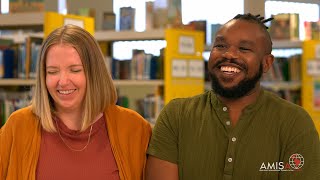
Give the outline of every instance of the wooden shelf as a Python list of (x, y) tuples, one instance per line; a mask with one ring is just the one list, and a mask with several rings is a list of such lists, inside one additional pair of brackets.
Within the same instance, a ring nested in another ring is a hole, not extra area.
[(26, 38), (29, 37), (43, 38), (44, 37), (44, 33), (40, 32), (41, 33), (20, 33), (14, 34), (2, 35), (1, 38), (6, 39), (14, 40), (12, 41), (17, 44), (21, 44), (25, 42), (26, 42)]
[(302, 41), (298, 40), (273, 40), (273, 49), (281, 49), (296, 48), (302, 48)]
[[(95, 38), (99, 41), (122, 41), (143, 40), (160, 40), (164, 39), (164, 31), (160, 30), (156, 30), (152, 31), (141, 32), (125, 31), (118, 31), (120, 32), (112, 31), (97, 31), (95, 34)], [(8, 39), (10, 39), (14, 41), (14, 43), (24, 43), (26, 38), (29, 37), (37, 37), (41, 38), (45, 37), (43, 32), (38, 32), (40, 33), (20, 33), (14, 34), (2, 35), (1, 38)]]
[(129, 31), (96, 31), (94, 37), (99, 41), (122, 41), (141, 40), (160, 40), (165, 38), (165, 31), (162, 29), (156, 29), (158, 30), (153, 30), (141, 32)]
[(35, 80), (33, 79), (11, 79), (7, 78), (9, 79), (0, 79), (0, 86), (28, 86), (35, 85)]
[(19, 13), (5, 14), (1, 14), (0, 17), (0, 27), (1, 29), (10, 28), (20, 28), (36, 26), (43, 26), (44, 22), (44, 12), (29, 12), (27, 13)]

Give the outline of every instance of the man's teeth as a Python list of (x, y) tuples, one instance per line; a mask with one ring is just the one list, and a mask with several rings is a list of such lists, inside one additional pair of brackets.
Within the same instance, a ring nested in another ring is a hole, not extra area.
[(73, 92), (74, 90), (75, 92), (74, 88), (73, 90), (64, 90), (66, 91), (59, 90), (58, 92), (62, 94), (69, 94)]
[(226, 66), (222, 66), (221, 69), (221, 71), (226, 72), (230, 72), (239, 73), (240, 71), (238, 68), (234, 67)]

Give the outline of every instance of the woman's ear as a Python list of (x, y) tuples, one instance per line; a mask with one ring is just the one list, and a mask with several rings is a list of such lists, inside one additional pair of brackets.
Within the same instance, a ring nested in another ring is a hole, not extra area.
[(273, 63), (274, 59), (274, 56), (271, 54), (267, 54), (269, 55), (265, 55), (263, 59), (263, 71), (264, 73), (268, 72), (268, 71), (271, 67)]

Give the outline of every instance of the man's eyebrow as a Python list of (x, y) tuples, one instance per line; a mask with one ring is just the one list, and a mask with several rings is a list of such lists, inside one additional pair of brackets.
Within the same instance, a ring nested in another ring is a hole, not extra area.
[(245, 40), (241, 40), (239, 44), (242, 45), (248, 45), (253, 46), (256, 44), (252, 41)]
[(222, 36), (218, 36), (220, 35), (216, 36), (215, 41), (225, 41), (225, 38)]

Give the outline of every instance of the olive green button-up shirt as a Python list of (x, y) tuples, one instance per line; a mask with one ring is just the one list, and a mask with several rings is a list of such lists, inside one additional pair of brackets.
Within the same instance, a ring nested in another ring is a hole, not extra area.
[(255, 103), (248, 106), (244, 109), (237, 124), (233, 127), (229, 116), (228, 107), (223, 104), (211, 90), (203, 94), (190, 98), (183, 98), (172, 100), (162, 111), (154, 128), (152, 137), (149, 145), (148, 154), (167, 161), (177, 164), (179, 171), (179, 178), (185, 180), (264, 180), (289, 179), (320, 180), (320, 148), (319, 137), (311, 118), (301, 107), (286, 101), (271, 93), (266, 91), (262, 91)]

